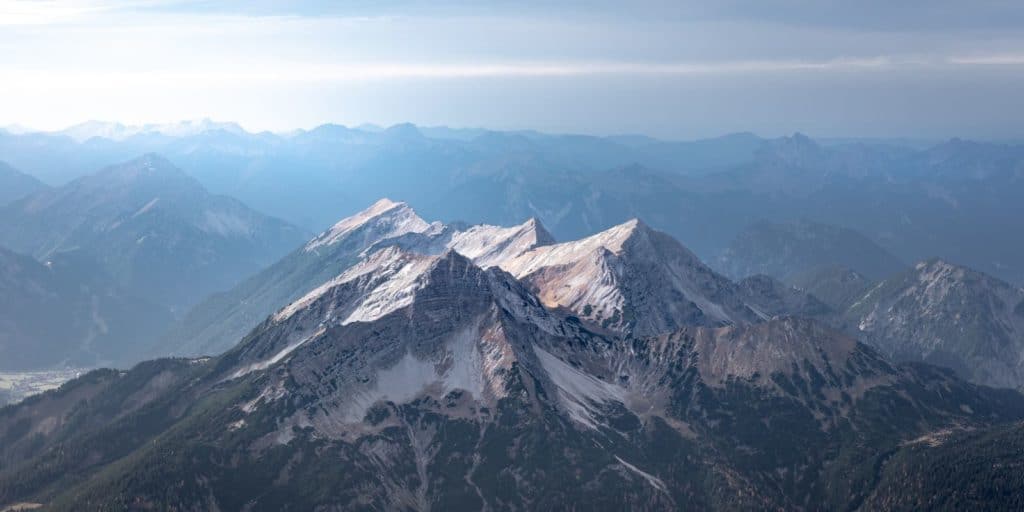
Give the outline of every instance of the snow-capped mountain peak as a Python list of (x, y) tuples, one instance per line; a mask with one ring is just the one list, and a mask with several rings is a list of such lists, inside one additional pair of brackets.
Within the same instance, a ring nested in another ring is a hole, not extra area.
[[(234, 364), (225, 371), (225, 379), (239, 378), (256, 371), (288, 371), (305, 388), (317, 388), (327, 373), (339, 383), (337, 392), (327, 390), (318, 398), (326, 407), (311, 417), (295, 417), (295, 421), (310, 422), (326, 433), (341, 433), (362, 421), (370, 408), (384, 400), (402, 404), (422, 395), (440, 398), (459, 389), (479, 403), (491, 403), (506, 392), (505, 379), (509, 378), (513, 362), (533, 354), (522, 343), (523, 336), (551, 336), (559, 321), (505, 272), (482, 269), (452, 249), (435, 256), (416, 254), (393, 246), (376, 251), (345, 273), (285, 308), (257, 329), (255, 337), (233, 350)], [(269, 385), (263, 396), (274, 396), (280, 383)], [(518, 325), (524, 321), (533, 327), (520, 333)], [(515, 347), (510, 337), (521, 339)], [(339, 368), (331, 361), (345, 361)]]
[(537, 218), (531, 218), (522, 224), (510, 227), (486, 225), (474, 225), (465, 230), (454, 233), (447, 246), (469, 258), (482, 267), (494, 266), (538, 247), (554, 244), (554, 239)]
[(744, 305), (734, 284), (705, 266), (693, 253), (667, 235), (652, 229), (637, 218), (581, 240), (539, 247), (500, 264), (501, 268), (528, 283), (547, 306), (565, 308), (596, 325), (613, 330), (641, 334), (666, 333), (685, 324), (722, 325), (754, 320), (756, 315)]
[(361, 228), (368, 228), (362, 238), (380, 240), (396, 237), (408, 233), (422, 233), (432, 226), (418, 216), (406, 203), (392, 201), (388, 199), (381, 199), (366, 209), (352, 216), (345, 218), (309, 242), (305, 248), (306, 252), (315, 250), (320, 247), (336, 244)]

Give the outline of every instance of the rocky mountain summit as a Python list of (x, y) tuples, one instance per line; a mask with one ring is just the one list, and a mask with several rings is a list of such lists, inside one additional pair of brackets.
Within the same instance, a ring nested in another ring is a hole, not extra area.
[(716, 326), (762, 320), (744, 301), (735, 285), (706, 266), (692, 253), (668, 235), (651, 229), (641, 221), (634, 219), (587, 238), (576, 241), (538, 247), (498, 265), (531, 286), (547, 306), (566, 308), (581, 318), (606, 329), (643, 335), (666, 333), (685, 325)]
[(851, 331), (896, 360), (922, 361), (952, 368), (965, 378), (980, 383), (994, 386), (1019, 388), (1024, 385), (1024, 290), (982, 273), (938, 259), (917, 263), (911, 270), (879, 283), (861, 296), (845, 312)]

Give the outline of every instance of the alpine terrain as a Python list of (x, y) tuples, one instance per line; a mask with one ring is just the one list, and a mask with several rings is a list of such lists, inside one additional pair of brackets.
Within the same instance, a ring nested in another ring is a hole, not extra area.
[(897, 360), (923, 361), (952, 368), (965, 378), (985, 385), (1019, 388), (1024, 387), (1024, 290), (982, 273), (938, 259), (919, 262), (911, 269), (874, 286), (849, 306), (845, 313), (851, 332), (877, 347), (884, 353)]
[(580, 240), (558, 244), (536, 218), (510, 227), (424, 221), (407, 203), (382, 199), (363, 211), (342, 220), (289, 255), (225, 293), (217, 294), (194, 307), (154, 350), (155, 355), (173, 354), (191, 356), (218, 354), (226, 350), (263, 319), (382, 247), (396, 246), (415, 253), (437, 255), (451, 248), (483, 268), (500, 267), (522, 281), (550, 308), (563, 308), (593, 328), (621, 333), (662, 334), (686, 325), (718, 326), (756, 322), (787, 313), (826, 314), (823, 304), (802, 304), (813, 299), (805, 293), (774, 282), (770, 294), (739, 285), (713, 271), (675, 239), (635, 219)]
[[(98, 370), (0, 412), (0, 503), (36, 503), (54, 510), (171, 508), (180, 510), (385, 509), (790, 509), (885, 508), (893, 504), (957, 503), (956, 488), (941, 488), (924, 464), (949, 440), (969, 432), (1003, 437), (1011, 422), (1024, 420), (1024, 395), (963, 382), (948, 370), (921, 364), (894, 365), (876, 350), (809, 318), (758, 314), (748, 297), (791, 297), (798, 292), (766, 277), (739, 286), (707, 270), (676, 242), (634, 221), (580, 241), (553, 245), (534, 220), (515, 228), (478, 227), (457, 230), (416, 220), (400, 203), (380, 202), (359, 216), (343, 221), (300, 249), (329, 252), (334, 244), (353, 243), (352, 263), (267, 317), (224, 354), (210, 358), (153, 360), (126, 371)], [(389, 211), (402, 221), (386, 225), (400, 242), (374, 244), (366, 221)], [(983, 495), (1012, 492), (1005, 468), (990, 468), (994, 479), (976, 484)], [(603, 286), (601, 295), (579, 294), (575, 278)], [(665, 302), (666, 308), (645, 307), (643, 289)], [(814, 304), (808, 297), (776, 304)], [(907, 489), (897, 485), (909, 479), (923, 484)]]

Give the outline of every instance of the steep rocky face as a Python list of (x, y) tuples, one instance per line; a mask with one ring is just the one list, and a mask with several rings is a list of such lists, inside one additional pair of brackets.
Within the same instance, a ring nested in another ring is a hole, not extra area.
[[(571, 319), (567, 321), (545, 308), (539, 300), (509, 275), (497, 269), (484, 270), (451, 249), (440, 256), (419, 255), (392, 246), (373, 253), (348, 270), (275, 314), (222, 359), (218, 369), (230, 380), (272, 368), (272, 380), (259, 394), (268, 402), (317, 389), (319, 394), (310, 397), (324, 417), (301, 416), (292, 423), (328, 425), (344, 435), (344, 425), (358, 425), (378, 400), (401, 404), (427, 395), (438, 401), (453, 390), (468, 391), (472, 399), (492, 408), (504, 394), (513, 367), (527, 371), (544, 386), (562, 412), (585, 428), (598, 429), (602, 402), (618, 402), (638, 414), (666, 414), (667, 402), (659, 400), (671, 394), (664, 381), (672, 370), (670, 361), (691, 361), (703, 381), (720, 385), (732, 378), (772, 386), (771, 376), (796, 371), (798, 380), (814, 380), (803, 372), (829, 374), (835, 387), (851, 387), (863, 374), (845, 374), (859, 364), (875, 365), (866, 372), (896, 374), (863, 346), (810, 322), (787, 317), (754, 326), (714, 329), (688, 328), (660, 338), (630, 343), (589, 333)], [(870, 362), (850, 363), (855, 352)], [(323, 387), (323, 380), (330, 380), (333, 387)]]
[(299, 243), (304, 235), (297, 229), (281, 221), (263, 216), (232, 199), (209, 194), (193, 179), (159, 156), (149, 155), (110, 167), (57, 188), (43, 190), (0, 208), (0, 243), (16, 251), (29, 254), (44, 262), (60, 253), (77, 250), (85, 253), (132, 293), (175, 308), (183, 308), (214, 291), (234, 285), (239, 280), (276, 259)]
[(984, 274), (937, 259), (918, 263), (912, 270), (881, 283), (870, 290), (846, 310), (846, 315), (857, 334), (897, 360), (923, 361), (952, 368), (964, 377), (976, 382), (994, 386), (1019, 387), (1024, 383), (1024, 291)]
[(651, 229), (637, 219), (581, 240), (540, 247), (498, 265), (529, 285), (548, 307), (562, 307), (599, 328), (642, 335), (670, 332), (684, 325), (721, 325), (754, 321), (760, 318), (744, 301), (735, 285), (706, 266), (692, 253), (668, 235)]
[(432, 227), (404, 203), (395, 202), (388, 199), (381, 199), (362, 212), (342, 220), (306, 244), (304, 251), (313, 252), (339, 245), (348, 244), (367, 248), (380, 241), (410, 233), (424, 233)]

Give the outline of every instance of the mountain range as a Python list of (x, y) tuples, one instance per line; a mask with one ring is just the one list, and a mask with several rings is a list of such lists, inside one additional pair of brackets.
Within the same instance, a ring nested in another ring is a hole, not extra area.
[(285, 135), (247, 133), (235, 124), (206, 121), (163, 126), (81, 125), (62, 133), (0, 133), (0, 158), (43, 180), (0, 166), (0, 256), (0, 373), (53, 369), (107, 366), (0, 409), (0, 510), (41, 506), (49, 510), (631, 509), (806, 510), (1017, 509), (1024, 426), (1024, 246), (1012, 233), (1021, 225), (1022, 146), (954, 140), (935, 145), (877, 141), (816, 141), (802, 135), (766, 140), (747, 134), (681, 143), (638, 137), (588, 137), (398, 125), (386, 128), (327, 125)]
[[(937, 260), (925, 262), (832, 306), (771, 276), (757, 275), (735, 282), (717, 273), (672, 237), (635, 219), (575, 241), (558, 242), (536, 218), (510, 227), (424, 221), (408, 204), (384, 199), (332, 226), (235, 288), (195, 307), (159, 346), (213, 357), (155, 359), (126, 370), (95, 371), (0, 411), (0, 503), (39, 503), (55, 510), (171, 507), (179, 509), (394, 508), (688, 508), (722, 509), (887, 508), (963, 503), (963, 498), (927, 465), (937, 456), (968, 461), (975, 455), (946, 444), (956, 439), (982, 446), (990, 460), (1008, 460), (1018, 422), (1024, 421), (1024, 396), (1015, 390), (988, 388), (964, 379), (1007, 386), (1014, 377), (1011, 352), (956, 352), (1019, 343), (1018, 331), (995, 329), (1014, 325), (1022, 292), (993, 278)], [(984, 467), (972, 482), (975, 503), (1008, 503), (990, 497), (1012, 492), (1013, 467)], [(969, 328), (990, 336), (965, 339), (958, 334)], [(1008, 438), (1003, 448), (986, 440)]]
[(564, 310), (596, 329), (622, 333), (651, 335), (665, 333), (686, 325), (717, 326), (758, 322), (776, 315), (795, 312), (787, 306), (804, 299), (807, 295), (779, 283), (771, 297), (745, 289), (713, 271), (677, 241), (636, 219), (577, 241), (557, 243), (536, 218), (512, 227), (425, 222), (408, 204), (382, 199), (363, 211), (342, 220), (272, 266), (234, 287), (195, 306), (156, 347), (153, 355), (170, 354), (190, 356), (215, 355), (225, 351), (270, 314), (329, 281), (362, 258), (383, 247), (394, 246), (420, 254), (435, 255), (453, 249), (483, 268), (498, 267), (512, 274), (540, 297), (546, 307)]
[(482, 225), (462, 229), (424, 221), (407, 204), (381, 199), (361, 212), (340, 221), (272, 265), (250, 277), (231, 289), (214, 295), (193, 307), (154, 349), (154, 355), (176, 354), (189, 355), (218, 354), (230, 348), (267, 316), (337, 276), (372, 251), (386, 245), (398, 245), (427, 254), (435, 254), (451, 246), (483, 263), (503, 259), (508, 254), (514, 255), (543, 243), (550, 243), (550, 235), (534, 220), (513, 228)]
[(83, 142), (93, 139), (104, 139), (116, 141), (122, 141), (131, 137), (149, 135), (160, 135), (172, 137), (180, 137), (198, 135), (213, 131), (222, 131), (238, 134), (244, 133), (243, 129), (235, 123), (222, 123), (214, 122), (208, 119), (160, 124), (149, 124), (138, 126), (132, 126), (114, 122), (90, 121), (84, 122), (53, 133), (70, 137), (77, 142)]
[(326, 125), (292, 134), (248, 133), (229, 124), (195, 122), (195, 130), (142, 133), (116, 140), (96, 136), (80, 142), (60, 133), (0, 134), (0, 154), (8, 163), (52, 185), (60, 185), (103, 166), (148, 152), (160, 152), (214, 193), (236, 197), (252, 207), (315, 233), (382, 196), (408, 201), (428, 217), (450, 222), (466, 219), (506, 226), (536, 216), (558, 239), (575, 240), (637, 217), (685, 242), (698, 255), (717, 266), (717, 258), (747, 227), (764, 222), (786, 226), (810, 218), (816, 223), (855, 231), (904, 263), (936, 256), (963, 263), (1012, 283), (1024, 285), (1024, 242), (1005, 234), (1024, 229), (1018, 198), (1024, 191), (1024, 146), (952, 139), (929, 147), (900, 141), (855, 140), (817, 141), (800, 134), (771, 140), (743, 134), (689, 142), (662, 141), (641, 137), (599, 137), (416, 127), (408, 124), (379, 129)]
[[(873, 503), (915, 503), (955, 497), (953, 490), (925, 486), (895, 491), (897, 482), (933, 454), (917, 446), (942, 446), (945, 438), (967, 430), (997, 432), (1024, 417), (1024, 395), (967, 384), (947, 371), (924, 365), (895, 366), (873, 349), (811, 320), (789, 317), (717, 327), (686, 326), (654, 337), (595, 330), (561, 307), (551, 308), (523, 282), (496, 266), (484, 268), (450, 248), (430, 256), (389, 244), (365, 255), (346, 270), (262, 321), (234, 348), (216, 358), (156, 360), (126, 371), (99, 370), (0, 412), (0, 503), (42, 503), (55, 510), (165, 506), (184, 509), (378, 508), (637, 508), (780, 509), (869, 507)], [(1002, 479), (984, 482), (986, 492), (1011, 492)], [(909, 477), (931, 482), (932, 476), (909, 473)], [(334, 240), (329, 231), (313, 242)]]

